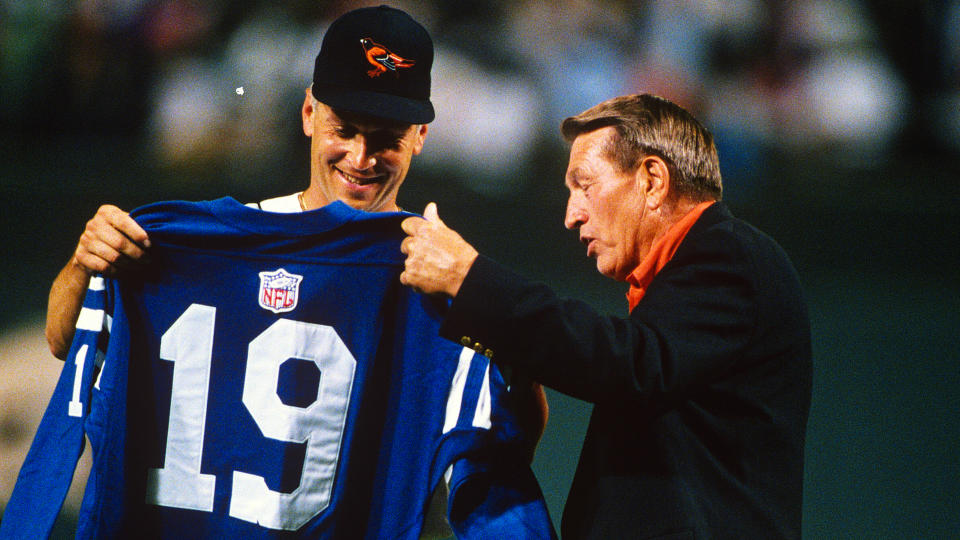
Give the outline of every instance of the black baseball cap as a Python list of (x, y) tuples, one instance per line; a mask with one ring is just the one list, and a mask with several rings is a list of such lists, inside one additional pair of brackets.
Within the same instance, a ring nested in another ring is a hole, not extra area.
[(316, 58), (312, 89), (313, 97), (332, 108), (411, 124), (423, 124), (431, 122), (436, 117), (430, 98), (430, 75), (433, 59), (433, 42), (425, 28), (403, 11), (382, 5), (353, 10), (336, 19), (327, 30)]

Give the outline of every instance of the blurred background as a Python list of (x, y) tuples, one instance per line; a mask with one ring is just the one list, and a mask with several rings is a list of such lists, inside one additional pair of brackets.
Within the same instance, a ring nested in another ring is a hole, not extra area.
[[(434, 99), (438, 117), (400, 195), (401, 207), (420, 212), (427, 201), (438, 201), (441, 217), (483, 252), (607, 313), (626, 314), (625, 287), (601, 277), (562, 221), (567, 147), (558, 135), (559, 121), (612, 96), (638, 92), (658, 93), (693, 111), (718, 137), (726, 200), (735, 213), (773, 235), (793, 258), (805, 286), (814, 331), (815, 383), (807, 446), (803, 533), (809, 538), (946, 538), (960, 535), (960, 271), (960, 209), (960, 0), (907, 2), (872, 0), (803, 0), (545, 1), (467, 0), (456, 2), (394, 2), (424, 24), (435, 38)], [(331, 19), (350, 9), (379, 2), (175, 0), (0, 0), (0, 182), (3, 273), (13, 280), (0, 314), (0, 508), (7, 497), (62, 364), (46, 350), (42, 327), (49, 284), (70, 256), (86, 221), (107, 201), (126, 209), (163, 199), (207, 199), (227, 195), (250, 202), (299, 190), (308, 184), (307, 140), (301, 132), (299, 111), (323, 34)], [(534, 466), (558, 525), (591, 406), (551, 391), (551, 420)], [(78, 499), (72, 498), (57, 534), (69, 530)]]

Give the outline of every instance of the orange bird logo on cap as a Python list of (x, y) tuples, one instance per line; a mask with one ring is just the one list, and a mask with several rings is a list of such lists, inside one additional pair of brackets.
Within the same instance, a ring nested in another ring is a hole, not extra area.
[(416, 63), (412, 60), (405, 59), (393, 53), (384, 46), (374, 42), (368, 38), (362, 38), (360, 42), (364, 50), (367, 61), (375, 68), (367, 71), (367, 75), (373, 79), (388, 71), (392, 71), (397, 76), (399, 76), (398, 68), (410, 68)]

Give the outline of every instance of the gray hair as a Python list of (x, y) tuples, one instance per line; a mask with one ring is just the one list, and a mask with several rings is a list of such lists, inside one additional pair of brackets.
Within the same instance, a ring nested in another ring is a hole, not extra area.
[(666, 162), (671, 175), (670, 191), (673, 198), (683, 197), (696, 202), (722, 199), (722, 183), (718, 156), (712, 134), (685, 109), (663, 98), (648, 94), (636, 94), (609, 99), (575, 116), (566, 118), (561, 125), (561, 132), (569, 143), (579, 135), (605, 127), (613, 127), (618, 135), (609, 139), (605, 152), (609, 159), (618, 166), (621, 172), (633, 171), (643, 158), (651, 155), (658, 156)]

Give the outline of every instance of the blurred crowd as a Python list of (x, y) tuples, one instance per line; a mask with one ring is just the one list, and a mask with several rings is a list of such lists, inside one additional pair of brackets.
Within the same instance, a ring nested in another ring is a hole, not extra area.
[[(691, 109), (717, 134), (725, 176), (738, 178), (744, 190), (762, 181), (765, 162), (776, 157), (828, 152), (841, 163), (855, 167), (876, 163), (905, 142), (960, 153), (960, 0), (921, 3), (896, 9), (890, 3), (861, 0), (469, 0), (457, 2), (391, 1), (424, 23), (435, 39), (434, 100), (438, 113), (419, 168), (457, 171), (456, 180), (482, 195), (498, 198), (524, 188), (537, 152), (563, 151), (557, 131), (559, 121), (613, 95), (643, 91), (663, 95)], [(182, 0), (0, 0), (0, 130), (46, 137), (129, 136), (139, 140), (157, 167), (227, 166), (238, 182), (260, 182), (258, 167), (288, 157), (290, 147), (302, 142), (298, 111), (326, 25), (345, 10), (378, 2), (299, 0), (272, 1)]]

